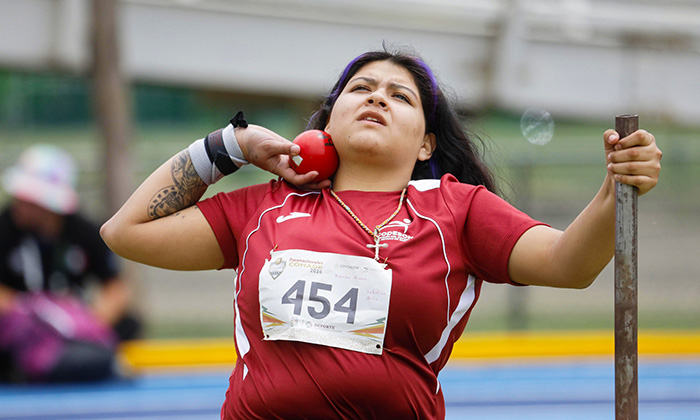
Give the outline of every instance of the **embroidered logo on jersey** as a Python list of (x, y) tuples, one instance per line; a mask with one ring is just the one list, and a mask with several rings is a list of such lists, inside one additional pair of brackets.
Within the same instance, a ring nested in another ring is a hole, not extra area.
[(277, 260), (269, 265), (269, 272), (270, 276), (274, 279), (277, 279), (282, 273), (286, 267), (286, 262), (284, 261), (280, 258), (277, 259)]
[[(380, 229), (379, 237), (381, 241), (395, 241), (406, 242), (414, 237), (406, 234), (409, 227), (411, 223), (410, 219), (406, 218), (400, 221), (393, 221), (384, 226), (382, 229)], [(391, 228), (398, 228), (403, 230), (403, 232), (395, 230), (387, 230)]]
[(403, 231), (404, 235), (406, 233), (411, 222), (411, 220), (406, 218), (407, 219), (403, 219), (403, 221), (393, 221), (387, 224), (384, 228), (395, 227), (403, 227)]
[(308, 213), (296, 212), (292, 212), (291, 214), (279, 216), (276, 220), (277, 224), (282, 223), (289, 220), (299, 218), (309, 217), (312, 215)]

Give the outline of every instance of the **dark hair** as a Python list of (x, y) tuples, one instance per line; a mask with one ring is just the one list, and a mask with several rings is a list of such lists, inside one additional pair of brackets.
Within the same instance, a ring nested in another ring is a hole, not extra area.
[(324, 129), (337, 99), (352, 76), (364, 66), (374, 61), (388, 61), (404, 68), (412, 75), (419, 90), (426, 124), (426, 133), (434, 133), (436, 141), (436, 148), (428, 161), (417, 161), (412, 174), (412, 180), (440, 178), (444, 174), (449, 173), (453, 175), (461, 182), (477, 185), (483, 185), (491, 191), (496, 192), (495, 182), (488, 168), (479, 155), (475, 142), (482, 141), (465, 131), (453, 106), (447, 99), (440, 88), (433, 73), (424, 61), (416, 55), (399, 52), (391, 52), (386, 49), (364, 53), (351, 61), (346, 67), (338, 80), (317, 111), (310, 118), (307, 129)]

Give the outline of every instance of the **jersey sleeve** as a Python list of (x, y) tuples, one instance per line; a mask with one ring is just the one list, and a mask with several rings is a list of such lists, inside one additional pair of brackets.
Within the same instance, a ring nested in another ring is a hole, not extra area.
[(224, 264), (218, 269), (236, 268), (239, 262), (237, 242), (241, 235), (246, 225), (254, 214), (264, 197), (277, 182), (273, 181), (271, 183), (251, 186), (225, 193), (219, 193), (210, 198), (200, 201), (197, 205), (210, 225), (213, 231), (224, 256)]
[(457, 211), (453, 212), (457, 219), (458, 226), (461, 230), (461, 246), (467, 264), (478, 278), (494, 283), (507, 283), (514, 284), (508, 272), (508, 261), (513, 248), (520, 237), (528, 230), (537, 225), (544, 225), (544, 223), (537, 221), (482, 186), (475, 187), (470, 185), (465, 188), (453, 188), (454, 192), (447, 199), (452, 202), (451, 207), (459, 206)]

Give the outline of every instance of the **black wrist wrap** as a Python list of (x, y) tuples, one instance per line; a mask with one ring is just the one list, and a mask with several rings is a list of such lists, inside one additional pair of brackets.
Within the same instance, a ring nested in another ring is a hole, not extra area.
[(205, 138), (204, 143), (208, 158), (217, 168), (223, 175), (228, 175), (239, 169), (231, 159), (224, 146), (222, 134), (223, 129), (219, 129), (211, 133)]

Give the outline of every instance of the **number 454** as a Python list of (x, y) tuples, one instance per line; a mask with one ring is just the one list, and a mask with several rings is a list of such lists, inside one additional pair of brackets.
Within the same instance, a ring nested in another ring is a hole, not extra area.
[[(347, 314), (346, 324), (354, 324), (358, 298), (358, 288), (352, 288), (342, 297), (331, 306), (331, 301), (319, 293), (332, 291), (332, 285), (318, 282), (311, 282), (308, 300), (310, 302), (305, 302), (305, 298), (306, 280), (299, 280), (285, 292), (281, 299), (281, 304), (290, 304), (294, 306), (293, 311), (295, 315), (300, 315), (305, 305), (309, 315), (315, 319), (321, 319), (325, 318), (333, 311)], [(320, 309), (317, 308), (320, 303)]]

